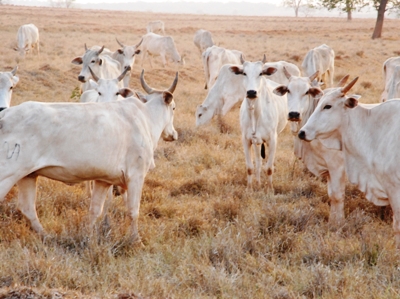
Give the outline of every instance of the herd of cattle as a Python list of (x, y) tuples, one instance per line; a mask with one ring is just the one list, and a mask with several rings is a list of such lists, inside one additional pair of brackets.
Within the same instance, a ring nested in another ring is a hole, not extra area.
[[(344, 200), (346, 176), (365, 194), (367, 199), (378, 205), (391, 205), (393, 212), (393, 226), (397, 247), (400, 248), (400, 172), (397, 164), (400, 160), (397, 149), (400, 145), (397, 136), (400, 126), (397, 116), (400, 94), (400, 57), (389, 58), (383, 65), (385, 85), (380, 104), (360, 104), (358, 95), (348, 95), (357, 78), (347, 84), (347, 75), (335, 87), (333, 83), (335, 55), (333, 49), (324, 44), (309, 51), (302, 62), (301, 71), (296, 65), (284, 61), (267, 62), (266, 57), (256, 62), (245, 61), (244, 53), (215, 46), (210, 31), (198, 30), (193, 39), (202, 56), (205, 78), (205, 88), (209, 90), (205, 101), (196, 108), (196, 126), (205, 125), (215, 116), (223, 116), (241, 100), (240, 123), (247, 170), (247, 187), (252, 188), (253, 174), (260, 185), (261, 169), (265, 169), (268, 190), (273, 190), (272, 178), (278, 137), (289, 121), (294, 140), (294, 153), (315, 176), (327, 177), (328, 193), (331, 204), (329, 223), (335, 227), (344, 223)], [(0, 72), (0, 201), (4, 199), (11, 188), (16, 184), (18, 188), (18, 208), (30, 220), (32, 228), (40, 234), (45, 233), (36, 213), (36, 183), (38, 175), (70, 184), (93, 181), (86, 190), (91, 197), (90, 220), (92, 225), (102, 213), (107, 193), (110, 197), (113, 184), (123, 190), (129, 215), (132, 219), (132, 237), (139, 240), (138, 219), (141, 194), (145, 176), (154, 166), (154, 152), (161, 136), (166, 142), (178, 139), (173, 123), (175, 105), (173, 93), (178, 83), (178, 73), (168, 90), (157, 90), (147, 85), (143, 70), (139, 79), (146, 94), (129, 89), (130, 71), (138, 54), (142, 54), (142, 64), (147, 56), (161, 56), (164, 67), (168, 61), (184, 65), (184, 60), (178, 52), (172, 37), (155, 34), (156, 29), (165, 34), (163, 21), (148, 23), (147, 32), (135, 46), (127, 46), (117, 40), (121, 48), (114, 52), (100, 46), (86, 47), (84, 55), (73, 59), (72, 63), (83, 66), (78, 78), (82, 85), (81, 103), (49, 103), (27, 102), (10, 108), (12, 90), (18, 82), (17, 66), (10, 72)], [(39, 31), (33, 24), (20, 26), (17, 36), (17, 51), (22, 55), (34, 47), (39, 55)], [(267, 156), (266, 165), (262, 165)]]

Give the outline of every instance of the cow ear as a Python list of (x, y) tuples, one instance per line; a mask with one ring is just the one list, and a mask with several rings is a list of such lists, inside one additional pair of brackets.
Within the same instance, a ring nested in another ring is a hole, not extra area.
[(95, 80), (89, 79), (88, 83), (89, 87), (89, 89), (93, 90), (97, 88), (98, 86), (97, 82), (93, 81)]
[(236, 75), (243, 74), (243, 68), (241, 68), (237, 66), (232, 66), (229, 68), (231, 72), (235, 73)]
[(98, 61), (99, 65), (101, 66), (103, 63), (103, 59), (99, 58)]
[(288, 88), (286, 86), (282, 85), (280, 86), (279, 86), (273, 90), (273, 93), (279, 96), (283, 96), (288, 92)]
[(16, 51), (18, 51), (18, 48), (14, 47), (13, 49)]
[(173, 101), (173, 97), (172, 93), (168, 92), (169, 91), (164, 91), (163, 94), (164, 102), (168, 105)]
[(138, 48), (135, 52), (135, 54), (140, 54), (141, 52), (140, 48), (139, 50)]
[(129, 97), (134, 95), (134, 93), (131, 89), (127, 88), (123, 88), (119, 89), (119, 95), (120, 95), (125, 98)]
[(119, 54), (123, 54), (123, 49), (119, 49), (117, 50)]
[(352, 97), (348, 97), (345, 101), (345, 106), (349, 108), (353, 108), (357, 106), (358, 105), (358, 101), (357, 96), (350, 96)]
[(271, 67), (266, 67), (268, 68), (264, 68), (262, 72), (263, 75), (267, 75), (269, 76), (273, 74), (277, 71), (277, 68)]
[(323, 95), (323, 91), (318, 88), (314, 87), (312, 88), (310, 88), (308, 92), (313, 98), (319, 100)]
[(83, 63), (82, 58), (83, 57), (78, 57), (74, 58), (71, 62), (72, 64), (81, 65)]

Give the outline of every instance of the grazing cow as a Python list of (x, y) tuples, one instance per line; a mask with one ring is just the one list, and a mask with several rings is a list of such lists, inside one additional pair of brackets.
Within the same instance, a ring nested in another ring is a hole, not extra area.
[(101, 215), (106, 195), (111, 185), (118, 185), (127, 191), (127, 207), (129, 215), (132, 219), (133, 240), (139, 239), (138, 222), (140, 200), (144, 179), (149, 169), (154, 168), (154, 152), (160, 137), (167, 141), (177, 140), (177, 133), (173, 125), (173, 117), (175, 106), (173, 95), (178, 79), (178, 73), (170, 88), (164, 91), (155, 90), (147, 86), (144, 80), (142, 70), (141, 81), (143, 86), (149, 93), (146, 97), (146, 103), (132, 97), (124, 100), (106, 103), (52, 103), (26, 102), (0, 112), (0, 142), (2, 146), (0, 152), (0, 202), (16, 182), (19, 189), (18, 206), (22, 213), (30, 220), (32, 228), (39, 233), (44, 233), (43, 228), (38, 219), (35, 206), (37, 177), (42, 176), (70, 184), (78, 183), (88, 180), (95, 180), (90, 209), (91, 225)]
[(10, 72), (0, 72), (0, 111), (10, 107), (13, 89), (19, 81), (19, 77), (15, 76), (18, 69), (18, 65)]
[(234, 74), (241, 76), (243, 86), (246, 91), (246, 97), (243, 101), (240, 110), (240, 122), (242, 133), (242, 140), (245, 154), (247, 170), (247, 184), (248, 188), (252, 188), (252, 177), (254, 169), (251, 152), (252, 145), (254, 145), (256, 170), (256, 180), (260, 185), (260, 176), (262, 164), (262, 158), (265, 158), (265, 144), (269, 146), (268, 159), (265, 168), (268, 177), (267, 184), (268, 189), (273, 190), (272, 181), (272, 175), (274, 171), (274, 161), (277, 144), (277, 135), (285, 128), (287, 121), (287, 106), (286, 97), (282, 98), (276, 95), (272, 92), (279, 84), (267, 79), (262, 75), (270, 75), (277, 70), (272, 67), (265, 67), (264, 62), (245, 62), (242, 65), (231, 66), (230, 69)]
[(185, 65), (184, 57), (179, 54), (176, 48), (173, 38), (169, 36), (161, 36), (153, 33), (149, 33), (144, 35), (142, 39), (143, 41), (141, 46), (142, 50), (142, 61), (141, 65), (143, 66), (144, 61), (147, 55), (149, 55), (149, 60), (151, 67), (153, 67), (151, 61), (150, 56), (161, 56), (162, 62), (164, 68), (166, 66), (168, 59), (177, 64), (181, 65)]
[[(221, 67), (220, 71), (214, 85), (210, 89), (206, 98), (201, 105), (198, 106), (196, 110), (196, 126), (207, 124), (215, 115), (223, 116), (238, 102), (243, 100), (246, 95), (246, 91), (243, 86), (241, 77), (234, 74), (229, 70), (232, 65), (227, 64)], [(293, 64), (283, 61), (277, 62), (268, 62), (263, 65), (266, 67), (273, 67), (278, 70), (267, 78), (280, 84), (287, 84), (289, 81), (283, 71), (285, 67), (291, 75), (298, 76), (300, 75), (300, 70)]]
[[(120, 75), (121, 70), (121, 66), (119, 62), (111, 57), (112, 53), (107, 49), (103, 48), (105, 47), (94, 46), (90, 49), (88, 49), (85, 43), (85, 51), (84, 55), (75, 58), (70, 62), (77, 65), (82, 65), (82, 70), (78, 76), (78, 80), (83, 83), (81, 88), (83, 92), (91, 88), (88, 81), (91, 77), (91, 74), (89, 70), (89, 67), (101, 78), (111, 79), (116, 78)], [(120, 87), (123, 87), (123, 83), (119, 82)]]
[(397, 98), (400, 98), (400, 65), (398, 65), (394, 67), (393, 73), (389, 81), (388, 86), (388, 88), (387, 99), (384, 101)]
[(147, 33), (161, 31), (163, 35), (165, 35), (164, 24), (164, 22), (160, 20), (156, 20), (158, 21), (152, 21), (148, 23), (146, 27)]
[(324, 44), (311, 50), (306, 54), (306, 55), (302, 63), (302, 72), (304, 76), (310, 77), (318, 71), (319, 73), (317, 78), (318, 82), (324, 82), (326, 87), (328, 81), (327, 77), (329, 77), (329, 87), (333, 87), (334, 67), (334, 60), (335, 56), (334, 51), (335, 50)]
[[(123, 48), (119, 49), (112, 54), (111, 57), (119, 62), (121, 67), (121, 71), (128, 68), (128, 66), (131, 70), (135, 61), (136, 55), (140, 54), (141, 51), (137, 48), (141, 45), (142, 41), (142, 40), (137, 44), (133, 46), (128, 46), (123, 44), (117, 39), (116, 38), (117, 43)], [(129, 87), (130, 72), (129, 71), (125, 77), (124, 76), (123, 83), (124, 87)]]
[(39, 56), (39, 47), (40, 49), (39, 40), (39, 31), (37, 27), (33, 24), (27, 24), (20, 27), (19, 28), (17, 34), (17, 47), (13, 49), (18, 52), (22, 56), (23, 56), (33, 48), (36, 48), (36, 51)]
[(222, 66), (226, 64), (241, 64), (241, 58), (243, 54), (242, 52), (235, 50), (230, 50), (216, 46), (215, 45), (208, 48), (204, 51), (202, 55), (202, 59), (204, 70), (206, 83), (205, 84), (205, 89), (210, 88), (214, 85), (215, 81)]
[(210, 32), (206, 30), (201, 29), (197, 31), (196, 30), (193, 41), (196, 47), (199, 49), (201, 55), (207, 48), (213, 46), (214, 44), (211, 33)]
[[(399, 79), (398, 75), (395, 75), (395, 71), (397, 66), (400, 66), (400, 57), (391, 57), (384, 62), (383, 67), (383, 76), (384, 80), (385, 88), (381, 95), (381, 102), (385, 102), (386, 100), (395, 98), (400, 97), (400, 95), (395, 94), (395, 86)], [(390, 97), (388, 96), (389, 90), (389, 88), (391, 93)]]
[(363, 192), (368, 200), (379, 206), (391, 205), (393, 212), (393, 226), (397, 248), (400, 248), (400, 171), (398, 165), (400, 158), (398, 133), (400, 129), (400, 123), (398, 115), (400, 108), (400, 100), (390, 100), (369, 109), (358, 104), (359, 95), (346, 96), (348, 92), (356, 82), (358, 78), (356, 78), (343, 88), (335, 88), (324, 95), (320, 100), (314, 112), (298, 134), (299, 138), (306, 141), (311, 141), (317, 138), (329, 147), (334, 149), (343, 151), (346, 172), (350, 182), (357, 185), (358, 189)]

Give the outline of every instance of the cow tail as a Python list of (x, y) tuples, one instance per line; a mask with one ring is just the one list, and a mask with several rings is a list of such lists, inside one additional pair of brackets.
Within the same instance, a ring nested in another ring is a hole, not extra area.
[(261, 156), (264, 160), (266, 156), (265, 153), (265, 145), (266, 144), (262, 143), (261, 148)]
[(207, 89), (208, 87), (208, 82), (210, 77), (209, 68), (209, 53), (206, 49), (203, 61), (204, 66), (205, 78), (205, 88), (203, 89)]

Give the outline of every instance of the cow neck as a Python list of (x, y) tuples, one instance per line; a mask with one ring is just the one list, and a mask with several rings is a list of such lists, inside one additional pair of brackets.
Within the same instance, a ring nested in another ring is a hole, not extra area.
[(157, 146), (158, 142), (165, 127), (165, 105), (159, 98), (160, 95), (155, 98), (144, 104), (147, 116), (148, 125), (153, 143), (153, 150), (155, 150)]
[(260, 117), (261, 112), (260, 105), (260, 98), (257, 98), (253, 100), (251, 100), (246, 97), (246, 102), (249, 113), (252, 129), (252, 134), (255, 135), (256, 133), (257, 125), (257, 121)]
[(307, 122), (316, 108), (318, 103), (318, 99), (316, 99), (310, 95), (308, 95), (308, 102), (309, 104), (307, 109), (304, 113), (302, 117), (302, 119), (300, 123), (300, 128), (304, 126)]

